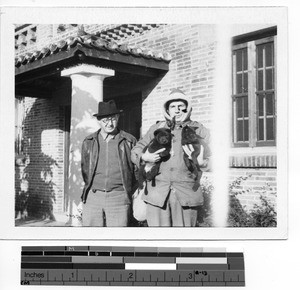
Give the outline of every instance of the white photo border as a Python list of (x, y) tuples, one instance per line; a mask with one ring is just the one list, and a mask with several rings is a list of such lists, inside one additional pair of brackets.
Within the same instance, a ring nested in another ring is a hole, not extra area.
[[(1, 239), (53, 239), (100, 240), (221, 240), (244, 239), (287, 239), (287, 226), (288, 174), (288, 125), (287, 121), (288, 99), (288, 70), (287, 61), (288, 57), (287, 32), (287, 8), (283, 7), (222, 7), (218, 8), (194, 7), (175, 8), (170, 7), (152, 8), (109, 7), (93, 8), (58, 8), (14, 7), (14, 8), (1, 8), (1, 51), (0, 67), (1, 71), (0, 125), (1, 143), (0, 151), (3, 158), (1, 168), (1, 178), (4, 184), (0, 215)], [(277, 177), (277, 197), (278, 223), (276, 228), (123, 228), (95, 228), (73, 227), (15, 227), (14, 218), (15, 189), (14, 150), (14, 24), (31, 23), (45, 24), (54, 23), (79, 23), (92, 24), (99, 23), (169, 23), (184, 24), (188, 23), (203, 24), (257, 24), (268, 23), (277, 25), (277, 94), (282, 97), (277, 99), (277, 125)]]

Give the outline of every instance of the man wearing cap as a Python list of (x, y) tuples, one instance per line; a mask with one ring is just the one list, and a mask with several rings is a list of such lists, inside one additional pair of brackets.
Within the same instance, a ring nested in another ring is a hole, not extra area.
[[(173, 135), (172, 142), (171, 157), (166, 161), (161, 163), (159, 173), (156, 177), (154, 187), (151, 182), (147, 182), (146, 190), (143, 199), (147, 204), (147, 214), (146, 212), (148, 226), (169, 226), (178, 227), (182, 226), (189, 227), (196, 226), (199, 208), (203, 203), (203, 195), (200, 187), (195, 191), (192, 189), (195, 181), (194, 176), (188, 169), (184, 161), (184, 151), (192, 159), (191, 155), (193, 148), (189, 145), (181, 146), (181, 138), (182, 128), (187, 125), (192, 127), (196, 127), (196, 132), (204, 141), (209, 142), (209, 131), (202, 124), (190, 120), (192, 109), (190, 100), (181, 90), (176, 89), (171, 91), (170, 95), (165, 100), (163, 106), (163, 111), (166, 121), (161, 121), (151, 126), (145, 136), (136, 145), (132, 150), (131, 159), (138, 167), (142, 164), (148, 162), (152, 163), (160, 161), (159, 150), (153, 153), (143, 152), (144, 147), (148, 145), (154, 136), (154, 131), (159, 128), (170, 127)], [(197, 158), (198, 163), (202, 171), (207, 171), (210, 152), (206, 152), (201, 144), (201, 152)]]
[(134, 181), (134, 166), (130, 159), (130, 152), (136, 143), (136, 139), (130, 134), (117, 128), (119, 117), (122, 110), (118, 110), (114, 101), (108, 102), (99, 102), (98, 107), (98, 113), (94, 115), (99, 122), (100, 129), (96, 132), (86, 137), (83, 142), (82, 147), (82, 157), (81, 166), (83, 179), (85, 184), (81, 198), (83, 203), (83, 212), (82, 216), (83, 222), (83, 226), (97, 226), (118, 227), (127, 226), (129, 217), (132, 188)]

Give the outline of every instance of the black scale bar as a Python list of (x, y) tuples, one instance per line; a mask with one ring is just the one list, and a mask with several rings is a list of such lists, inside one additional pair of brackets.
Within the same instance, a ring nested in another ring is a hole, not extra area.
[(135, 256), (135, 253), (133, 252), (112, 252), (111, 255), (114, 256), (123, 256), (121, 257), (126, 256)]
[(89, 252), (89, 255), (92, 256), (110, 256), (110, 252)]
[(65, 251), (45, 251), (44, 254), (46, 256), (51, 256), (49, 255), (54, 256), (63, 256), (65, 255)]
[(207, 252), (203, 253), (187, 252), (180, 253), (176, 252), (163, 252), (155, 253), (149, 252), (151, 253), (143, 252), (111, 252), (89, 251), (34, 251), (22, 251), (21, 256), (42, 256), (46, 255), (65, 256), (71, 255), (70, 256), (111, 256), (139, 256), (170, 257), (239, 257), (243, 258), (243, 253), (217, 253), (211, 252), (213, 253)]
[(44, 256), (43, 257), (37, 256), (24, 256), (22, 257), (21, 258), (21, 262), (25, 262), (29, 263), (36, 262), (42, 262), (47, 263), (51, 262), (62, 263), (71, 263), (72, 261), (72, 256), (68, 257), (60, 256), (62, 257)]
[[(234, 253), (222, 251), (210, 251), (204, 248), (191, 249), (187, 248), (159, 248), (107, 247), (88, 247), (84, 246), (68, 247), (22, 247), (21, 266), (21, 285), (68, 285), (145, 286), (245, 286), (244, 265), (244, 257), (243, 253)], [(145, 270), (137, 268), (132, 270), (127, 269), (133, 262), (135, 265), (144, 264), (154, 265), (163, 268), (159, 270), (149, 269)], [(164, 269), (165, 263), (172, 266), (173, 270)]]
[(125, 264), (109, 263), (21, 263), (21, 268), (24, 269), (75, 269), (125, 269)]

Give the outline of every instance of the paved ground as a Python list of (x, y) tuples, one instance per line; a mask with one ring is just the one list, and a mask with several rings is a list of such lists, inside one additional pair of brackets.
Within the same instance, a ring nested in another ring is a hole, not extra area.
[(26, 227), (46, 227), (44, 226), (51, 227), (61, 227), (66, 226), (65, 222), (55, 221), (47, 219), (19, 219), (15, 220), (15, 226)]

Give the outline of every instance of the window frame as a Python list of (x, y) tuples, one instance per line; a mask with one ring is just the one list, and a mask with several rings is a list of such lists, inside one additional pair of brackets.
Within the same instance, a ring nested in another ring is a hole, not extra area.
[[(231, 102), (232, 106), (232, 139), (232, 147), (251, 147), (276, 146), (277, 130), (277, 88), (276, 84), (277, 76), (277, 50), (276, 52), (277, 44), (277, 39), (276, 34), (264, 36), (258, 34), (258, 39), (255, 39), (252, 33), (250, 39), (243, 39), (243, 41), (239, 43), (232, 42), (232, 60), (231, 64), (232, 88)], [(275, 120), (274, 133), (274, 140), (264, 141), (259, 141), (257, 136), (258, 132), (258, 105), (257, 80), (256, 76), (257, 72), (257, 65), (256, 61), (257, 53), (256, 49), (257, 45), (265, 44), (273, 41), (274, 55), (274, 116)], [(246, 95), (248, 96), (248, 129), (249, 140), (245, 142), (237, 141), (236, 108), (236, 99), (240, 95), (235, 94), (236, 78), (235, 80), (236, 72), (236, 64), (234, 56), (236, 50), (247, 48), (247, 55), (248, 65), (247, 69), (248, 75), (248, 91)]]
[[(247, 147), (249, 146), (249, 142), (239, 142), (235, 141), (236, 139), (236, 127), (237, 129), (236, 120), (236, 101), (233, 100), (242, 97), (247, 96), (248, 98), (248, 127), (249, 125), (250, 120), (249, 111), (249, 76), (248, 78), (248, 92), (246, 93), (236, 94), (232, 94), (232, 135), (233, 143), (237, 145), (237, 147)], [(247, 43), (244, 43), (240, 44), (234, 45), (235, 49), (232, 49), (232, 91), (235, 92), (236, 76), (235, 67), (236, 69), (236, 59), (234, 56), (234, 51), (235, 51), (247, 48)], [(249, 71), (247, 67), (247, 71), (249, 75)], [(251, 132), (249, 131), (248, 131), (248, 135)], [(249, 135), (249, 139), (250, 141), (250, 135)], [(248, 61), (249, 63), (249, 60), (247, 56)]]

